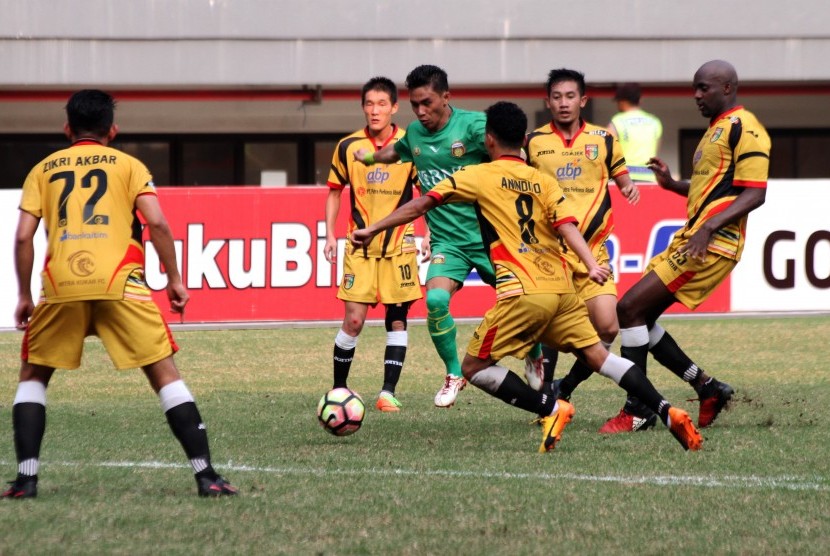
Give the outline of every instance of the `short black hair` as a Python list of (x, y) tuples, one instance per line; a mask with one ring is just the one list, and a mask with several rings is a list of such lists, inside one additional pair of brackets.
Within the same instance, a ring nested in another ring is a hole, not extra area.
[(397, 87), (392, 80), (385, 77), (378, 76), (371, 79), (365, 83), (362, 89), (361, 104), (365, 103), (367, 93), (373, 90), (381, 92), (387, 92), (393, 105), (398, 102)]
[(519, 149), (524, 146), (527, 127), (527, 116), (519, 106), (511, 102), (499, 101), (486, 109), (486, 131), (492, 135), (501, 145), (508, 148)]
[(106, 137), (112, 127), (114, 119), (115, 101), (111, 95), (103, 91), (95, 89), (85, 89), (76, 92), (71, 96), (65, 107), (70, 130), (75, 136), (84, 135), (93, 135), (97, 137)]
[(584, 74), (578, 71), (564, 68), (550, 70), (546, 84), (546, 96), (549, 96), (553, 85), (565, 81), (575, 81), (578, 86), (580, 96), (584, 96), (586, 91), (586, 86)]
[(624, 100), (629, 102), (634, 105), (638, 105), (641, 97), (641, 90), (638, 83), (623, 83), (617, 87), (614, 98), (616, 100)]
[(405, 84), (408, 90), (412, 90), (420, 87), (429, 86), (437, 93), (441, 94), (449, 91), (449, 87), (447, 73), (439, 67), (432, 65), (420, 65), (412, 70), (407, 76)]

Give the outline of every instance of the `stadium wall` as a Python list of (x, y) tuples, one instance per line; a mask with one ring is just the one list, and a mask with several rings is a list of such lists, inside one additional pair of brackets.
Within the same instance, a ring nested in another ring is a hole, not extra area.
[[(187, 322), (330, 321), (342, 319), (342, 303), (335, 298), (346, 242), (341, 240), (337, 267), (328, 264), (321, 255), (325, 239), (323, 210), (327, 189), (322, 187), (258, 188), (160, 188), (159, 196), (173, 231), (183, 279), (192, 297), (186, 315)], [(729, 278), (697, 312), (734, 313), (749, 311), (830, 311), (830, 235), (821, 203), (814, 202), (830, 189), (830, 180), (771, 180), (765, 205), (751, 215), (744, 258)], [(651, 256), (661, 251), (685, 219), (685, 199), (655, 187), (643, 186), (641, 203), (632, 208), (612, 186), (616, 228), (609, 245), (619, 291), (623, 293), (637, 280)], [(12, 248), (20, 191), (0, 191), (0, 238), (0, 261), (7, 270), (0, 275), (0, 327), (12, 327), (17, 289)], [(493, 291), (472, 275), (453, 302), (455, 316), (478, 317), (494, 302)], [(167, 282), (151, 243), (147, 243), (147, 278), (162, 309), (168, 306), (163, 290)], [(41, 229), (37, 239), (36, 261), (43, 261), (45, 239)], [(338, 221), (338, 237), (344, 237), (348, 203), (343, 203), (343, 212)], [(413, 318), (426, 316), (422, 301), (413, 307)], [(382, 318), (381, 308), (370, 311), (370, 318)], [(38, 292), (40, 279), (36, 272), (31, 287)], [(420, 270), (422, 284), (426, 271), (425, 263)], [(674, 306), (672, 312), (686, 312), (685, 308)]]

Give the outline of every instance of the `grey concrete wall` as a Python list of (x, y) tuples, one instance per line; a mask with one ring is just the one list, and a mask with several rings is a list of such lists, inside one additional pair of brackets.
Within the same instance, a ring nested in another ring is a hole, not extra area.
[(402, 82), (407, 69), (428, 61), (446, 67), (456, 85), (536, 84), (551, 66), (581, 67), (594, 82), (637, 81), (648, 83), (685, 83), (703, 60), (726, 57), (741, 69), (742, 80), (764, 82), (823, 81), (830, 80), (830, 10), (825, 0), (786, 2), (779, 0), (602, 0), (568, 4), (546, 0), (485, 1), (473, 0), (375, 1), (157, 0), (1, 0), (0, 13), (0, 87), (46, 87), (79, 85), (173, 87), (292, 87), (303, 85), (358, 86), (368, 75), (383, 74)]

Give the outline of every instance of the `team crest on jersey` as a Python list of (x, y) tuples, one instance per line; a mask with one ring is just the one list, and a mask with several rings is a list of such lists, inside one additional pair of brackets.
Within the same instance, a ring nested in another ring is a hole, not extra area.
[(421, 152), (421, 151), (420, 147), (416, 146), (413, 149), (413, 155), (416, 156), (420, 156)]
[(713, 143), (717, 141), (721, 136), (724, 130), (720, 127), (716, 128), (712, 135), (710, 139), (710, 143)]
[(436, 254), (432, 256), (431, 260), (431, 264), (444, 264), (445, 262), (445, 255), (441, 254)]
[(345, 274), (344, 277), (344, 288), (347, 290), (352, 288), (354, 284), (355, 276), (354, 274)]
[(95, 258), (91, 252), (82, 250), (83, 251), (78, 251), (69, 256), (68, 261), (69, 267), (72, 273), (80, 277), (86, 277), (92, 274), (95, 270)]
[(464, 144), (460, 141), (452, 142), (451, 149), (451, 153), (453, 157), (459, 158), (463, 156), (466, 152), (466, 148)]
[(543, 273), (546, 275), (551, 276), (555, 275), (556, 271), (554, 264), (545, 258), (539, 255), (534, 261), (535, 266)]
[(586, 144), (585, 147), (585, 153), (586, 157), (590, 160), (596, 160), (598, 156), (599, 152), (598, 145), (596, 144)]

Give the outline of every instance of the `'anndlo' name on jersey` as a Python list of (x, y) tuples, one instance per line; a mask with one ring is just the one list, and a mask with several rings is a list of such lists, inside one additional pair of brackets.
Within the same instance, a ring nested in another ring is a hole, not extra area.
[(533, 192), (538, 194), (541, 193), (541, 188), (539, 183), (530, 182), (529, 180), (519, 179), (513, 179), (502, 177), (501, 187), (504, 189), (508, 189), (520, 192)]
[[(74, 165), (79, 166), (103, 164), (116, 164), (118, 158), (114, 155), (106, 155), (94, 154), (96, 155), (80, 156), (75, 157)], [(70, 165), (72, 162), (72, 157), (59, 157), (45, 162), (43, 168), (44, 172), (57, 168)]]

